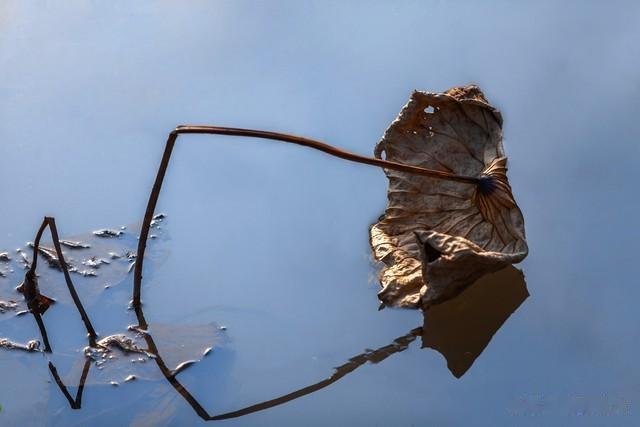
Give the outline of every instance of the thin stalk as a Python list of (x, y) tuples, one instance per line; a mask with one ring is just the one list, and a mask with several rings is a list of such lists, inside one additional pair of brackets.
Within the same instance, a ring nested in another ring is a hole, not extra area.
[(32, 311), (35, 320), (40, 331), (41, 337), (43, 341), (44, 347), (43, 351), (47, 353), (51, 353), (52, 349), (49, 341), (47, 331), (41, 316), (41, 314), (35, 311)]
[(205, 134), (249, 137), (280, 141), (312, 148), (342, 159), (368, 165), (420, 175), (438, 179), (447, 180), (476, 185), (480, 184), (480, 178), (476, 177), (464, 176), (442, 171), (427, 169), (416, 166), (363, 156), (346, 151), (316, 140), (288, 134), (266, 131), (247, 129), (199, 125), (182, 125), (177, 127), (169, 134), (163, 155), (148, 202), (145, 213), (138, 245), (134, 276), (134, 285), (132, 301), (133, 307), (139, 307), (141, 303), (141, 288), (144, 257), (152, 219), (157, 203), (162, 185), (175, 143), (179, 134)]
[(84, 364), (83, 369), (78, 386), (75, 399), (71, 395), (59, 375), (55, 366), (50, 361), (48, 364), (49, 369), (56, 383), (69, 403), (71, 408), (76, 410), (81, 408), (82, 400), (82, 396), (85, 384), (91, 365), (92, 359), (87, 357)]
[(67, 288), (82, 319), (86, 329), (90, 346), (95, 347), (96, 345), (96, 339), (97, 335), (85, 310), (72, 282), (62, 251), (57, 230), (54, 217), (47, 217), (55, 249), (58, 256), (59, 263), (63, 271)]
[[(28, 304), (36, 304), (40, 296), (40, 292), (37, 285), (37, 277), (36, 273), (39, 247), (43, 233), (47, 226), (49, 227), (60, 267), (63, 272), (68, 290), (81, 317), (87, 331), (89, 345), (95, 347), (97, 335), (85, 310), (72, 282), (64, 256), (62, 252), (57, 229), (54, 218), (50, 217), (45, 217), (37, 233), (33, 247), (33, 260), (25, 276), (23, 291), (28, 300)], [(51, 349), (43, 322), (39, 313), (30, 308), (35, 318), (45, 344), (45, 351), (50, 352)]]

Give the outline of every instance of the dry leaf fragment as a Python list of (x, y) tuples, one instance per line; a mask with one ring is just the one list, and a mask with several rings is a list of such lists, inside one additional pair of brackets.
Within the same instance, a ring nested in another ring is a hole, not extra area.
[(388, 205), (384, 215), (371, 227), (370, 236), (374, 257), (385, 264), (380, 279), (382, 287), (378, 297), (387, 305), (404, 307), (425, 307), (453, 296), (485, 274), (521, 261), (527, 254), (523, 216), (512, 195), (506, 174), (506, 159), (502, 145), (502, 118), (499, 112), (488, 103), (480, 89), (473, 86), (452, 88), (445, 93), (415, 92), (375, 148), (376, 157), (396, 162), (478, 178), (477, 184), (440, 179), (386, 169), (385, 173), (389, 179)]

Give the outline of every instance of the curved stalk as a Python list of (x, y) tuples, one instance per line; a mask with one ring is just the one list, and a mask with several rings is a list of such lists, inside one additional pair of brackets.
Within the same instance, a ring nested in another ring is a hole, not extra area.
[(95, 346), (97, 335), (77, 293), (70, 276), (68, 268), (61, 247), (58, 233), (54, 217), (45, 217), (36, 235), (33, 246), (33, 260), (23, 282), (22, 291), (30, 311), (33, 313), (41, 333), (44, 343), (46, 352), (51, 352), (51, 348), (41, 316), (49, 305), (43, 305), (42, 300), (48, 300), (47, 304), (51, 303), (49, 299), (41, 295), (37, 283), (37, 277), (36, 273), (40, 242), (45, 229), (49, 227), (60, 268), (63, 272), (66, 285), (74, 303), (86, 328), (88, 340), (90, 346)]
[(169, 134), (163, 155), (148, 202), (143, 221), (138, 245), (134, 276), (134, 285), (132, 302), (133, 308), (141, 305), (141, 293), (142, 273), (147, 240), (149, 235), (150, 225), (157, 203), (164, 178), (176, 140), (180, 134), (207, 134), (249, 137), (286, 142), (315, 149), (336, 157), (355, 162), (429, 177), (476, 185), (480, 183), (480, 177), (462, 176), (447, 172), (422, 168), (415, 166), (374, 158), (363, 156), (346, 151), (316, 140), (288, 134), (266, 131), (247, 129), (199, 125), (182, 125), (177, 127)]

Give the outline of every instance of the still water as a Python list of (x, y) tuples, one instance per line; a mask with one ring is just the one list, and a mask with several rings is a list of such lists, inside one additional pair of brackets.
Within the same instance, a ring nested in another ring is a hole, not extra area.
[[(637, 425), (640, 414), (639, 334), (636, 255), (639, 169), (640, 97), (639, 6), (631, 2), (618, 9), (605, 5), (544, 2), (490, 7), (432, 2), (362, 5), (357, 2), (208, 2), (64, 3), (7, 1), (0, 4), (0, 142), (0, 252), (10, 251), (14, 272), (0, 279), (0, 300), (21, 297), (13, 291), (24, 275), (16, 250), (32, 240), (44, 215), (55, 216), (61, 237), (90, 241), (103, 252), (132, 250), (167, 133), (177, 124), (196, 123), (260, 128), (306, 135), (367, 156), (414, 89), (441, 91), (455, 85), (477, 83), (505, 117), (505, 150), (510, 159), (509, 178), (525, 218), (530, 254), (522, 264), (484, 279), (454, 300), (427, 312), (378, 308), (377, 266), (371, 260), (367, 229), (385, 209), (387, 183), (382, 170), (351, 164), (300, 147), (219, 136), (183, 136), (176, 147), (157, 210), (168, 214), (145, 262), (144, 315), (165, 363), (173, 370), (182, 360), (200, 360), (168, 380), (154, 360), (99, 370), (93, 365), (87, 373), (79, 409), (73, 409), (47, 366), (51, 360), (74, 400), (84, 367), (85, 330), (65, 290), (61, 273), (40, 264), (44, 289), (59, 300), (44, 315), (54, 352), (51, 356), (0, 349), (0, 426), (200, 425), (199, 406), (211, 415), (224, 414), (265, 402), (261, 410), (218, 423), (242, 426), (323, 425)], [(100, 337), (123, 332), (137, 320), (129, 305), (132, 275), (115, 263), (95, 277), (72, 276)], [(0, 336), (23, 343), (40, 336), (33, 317), (0, 313)], [(92, 230), (128, 226), (116, 248), (101, 247)]]

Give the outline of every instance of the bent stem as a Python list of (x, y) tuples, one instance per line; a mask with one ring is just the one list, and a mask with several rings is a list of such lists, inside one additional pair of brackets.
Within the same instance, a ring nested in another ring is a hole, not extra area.
[(345, 151), (322, 142), (307, 138), (288, 134), (266, 131), (214, 126), (192, 125), (177, 126), (169, 135), (163, 155), (148, 202), (143, 221), (142, 228), (139, 240), (134, 275), (134, 285), (132, 303), (133, 307), (139, 307), (141, 303), (141, 287), (144, 256), (152, 219), (157, 203), (162, 185), (175, 143), (180, 134), (205, 134), (249, 137), (280, 141), (312, 148), (342, 159), (383, 168), (416, 174), (433, 178), (447, 180), (476, 185), (480, 183), (480, 177), (462, 176), (447, 172), (429, 169), (360, 155)]
[(81, 408), (82, 396), (87, 376), (91, 366), (91, 359), (87, 357), (85, 361), (76, 393), (75, 400), (71, 395), (59, 375), (55, 366), (50, 361), (48, 364), (49, 369), (57, 385), (69, 403), (71, 408), (76, 410)]
[[(29, 269), (26, 274), (24, 284), (24, 293), (35, 300), (39, 299), (40, 293), (37, 285), (36, 274), (37, 264), (40, 242), (42, 235), (47, 226), (49, 227), (60, 267), (63, 272), (68, 290), (81, 317), (85, 326), (90, 346), (96, 347), (96, 333), (78, 295), (70, 277), (67, 265), (62, 252), (54, 217), (45, 217), (39, 229), (34, 242), (33, 249), (33, 260)], [(45, 346), (45, 351), (50, 352), (51, 348), (48, 339), (44, 325), (39, 313), (30, 308), (38, 324)], [(30, 300), (27, 304), (31, 304)]]

